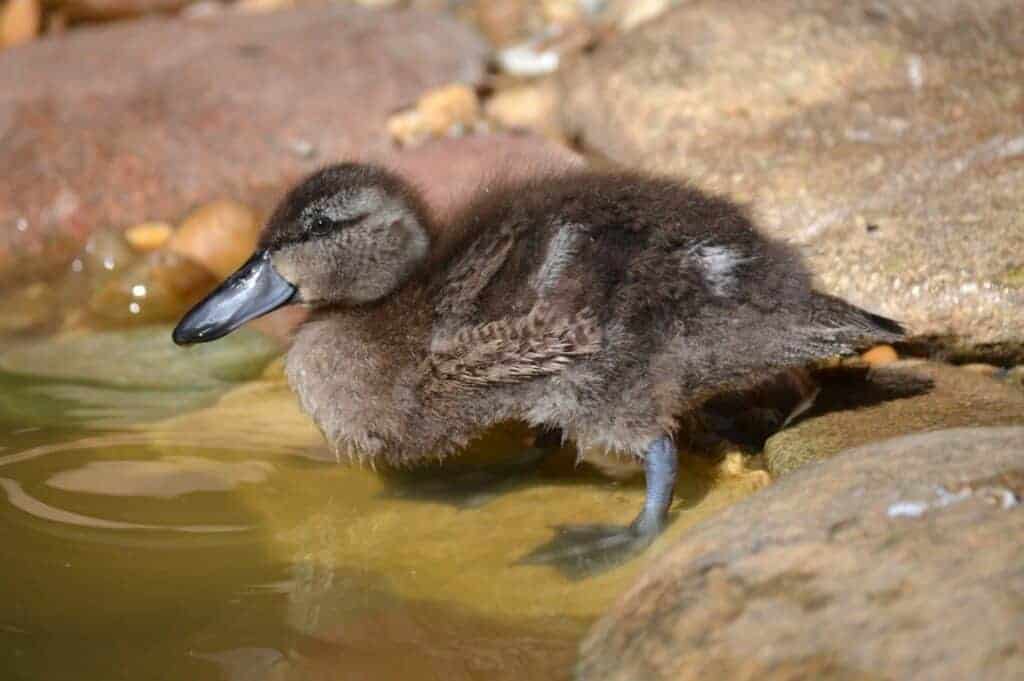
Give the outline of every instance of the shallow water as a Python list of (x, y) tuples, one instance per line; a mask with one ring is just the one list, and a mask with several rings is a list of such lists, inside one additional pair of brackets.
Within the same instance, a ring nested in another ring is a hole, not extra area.
[(752, 491), (752, 479), (697, 460), (685, 462), (671, 530), (642, 557), (613, 570), (580, 580), (545, 566), (518, 565), (515, 561), (551, 537), (551, 524), (579, 522), (627, 522), (640, 506), (642, 486), (612, 482), (574, 464), (569, 451), (540, 455), (525, 445), (526, 430), (511, 425), (494, 430), (446, 468), (400, 474), (338, 466), (284, 384), (279, 367), (257, 337), (236, 339), (212, 355), (164, 348), (160, 329), (0, 346), (0, 577), (0, 668), (7, 679), (133, 679), (568, 679), (579, 638), (652, 556), (688, 526)]

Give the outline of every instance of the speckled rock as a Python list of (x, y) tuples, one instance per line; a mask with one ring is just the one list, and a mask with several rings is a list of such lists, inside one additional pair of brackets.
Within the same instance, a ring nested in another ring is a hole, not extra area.
[(1024, 536), (1024, 428), (950, 430), (907, 437), (855, 449), (821, 465), (806, 468), (693, 529), (646, 572), (593, 629), (583, 645), (578, 679), (673, 681), (717, 679), (792, 681), (809, 678), (866, 681), (879, 679), (1000, 681), (1024, 676), (1024, 649), (1020, 644), (1024, 584), (1019, 537)]
[(566, 124), (587, 149), (620, 162), (690, 177), (703, 185), (751, 200), (767, 228), (803, 248), (826, 288), (857, 303), (906, 321), (914, 334), (987, 347), (1003, 356), (1024, 357), (1024, 287), (1014, 275), (1024, 262), (1024, 214), (1018, 209), (1024, 196), (1024, 5), (1014, 0), (955, 1), (912, 0), (898, 3), (780, 0), (755, 3), (728, 1), (687, 3), (562, 68)]
[(911, 433), (969, 426), (1024, 425), (1024, 394), (993, 377), (943, 364), (906, 359), (873, 369), (865, 378), (852, 372), (840, 372), (822, 377), (822, 390), (813, 407), (793, 425), (773, 435), (766, 443), (764, 455), (767, 468), (775, 476), (787, 474), (812, 461), (828, 458), (849, 448)]
[(346, 156), (383, 154), (391, 150), (384, 123), (391, 113), (416, 101), (423, 91), (454, 81), (474, 83), (482, 77), (485, 46), (469, 29), (442, 15), (405, 11), (377, 12), (347, 5), (263, 15), (211, 17), (200, 21), (150, 19), (75, 31), (57, 40), (38, 41), (7, 53), (0, 62), (0, 165), (8, 170), (0, 187), (0, 280), (27, 273), (14, 267), (19, 260), (29, 270), (75, 250), (66, 246), (98, 227), (126, 228), (143, 220), (177, 220), (196, 204), (227, 195), (265, 210), (281, 188), (328, 161)]

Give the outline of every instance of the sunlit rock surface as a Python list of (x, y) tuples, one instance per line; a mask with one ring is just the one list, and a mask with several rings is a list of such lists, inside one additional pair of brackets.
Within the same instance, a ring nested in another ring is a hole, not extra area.
[(591, 632), (583, 647), (577, 678), (607, 681), (630, 679), (824, 679), (863, 680), (887, 678), (942, 680), (977, 679), (999, 681), (1024, 675), (1024, 653), (1018, 643), (1022, 616), (1020, 537), (1024, 531), (1024, 428), (949, 430), (886, 441), (847, 451), (822, 465), (806, 467), (694, 529), (648, 569)]
[(915, 335), (951, 336), (953, 346), (988, 344), (993, 355), (1024, 357), (1024, 291), (1015, 275), (1023, 263), (1024, 216), (1019, 209), (1024, 183), (1024, 42), (1024, 6), (1015, 0), (972, 2), (916, 0), (894, 4), (772, 0), (756, 3), (734, 1), (687, 3), (584, 56), (562, 69), (565, 123), (586, 149), (626, 164), (689, 177), (703, 186), (749, 199), (769, 230), (801, 247), (827, 290), (906, 322)]

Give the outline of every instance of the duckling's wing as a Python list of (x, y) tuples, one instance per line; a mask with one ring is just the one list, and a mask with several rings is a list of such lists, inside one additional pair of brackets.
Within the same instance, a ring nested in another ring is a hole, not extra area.
[(443, 286), (438, 295), (435, 314), (442, 332), (452, 333), (473, 316), (480, 293), (492, 280), (505, 263), (516, 240), (515, 226), (506, 224), (475, 239), (449, 270)]
[(601, 332), (592, 311), (587, 309), (567, 314), (554, 312), (550, 306), (540, 302), (527, 315), (466, 327), (444, 340), (435, 344), (428, 361), (430, 374), (441, 382), (453, 382), (471, 385), (512, 384), (559, 372), (579, 358), (597, 352), (601, 345)]

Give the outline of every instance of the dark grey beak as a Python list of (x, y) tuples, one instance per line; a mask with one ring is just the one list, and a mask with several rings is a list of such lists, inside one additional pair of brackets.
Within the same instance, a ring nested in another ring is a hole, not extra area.
[(221, 338), (250, 320), (268, 313), (292, 301), (295, 296), (296, 288), (276, 272), (271, 262), (269, 252), (265, 250), (257, 252), (243, 265), (211, 293), (188, 312), (174, 329), (172, 336), (174, 342), (179, 345), (212, 341)]

